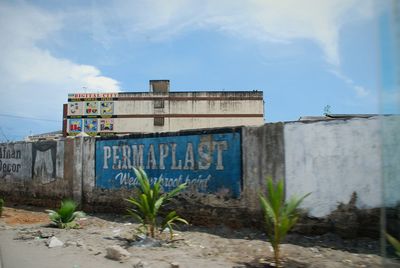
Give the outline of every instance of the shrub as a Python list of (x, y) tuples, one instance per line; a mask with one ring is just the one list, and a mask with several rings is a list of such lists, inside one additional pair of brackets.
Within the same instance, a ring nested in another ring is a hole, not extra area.
[(172, 198), (181, 191), (186, 188), (186, 184), (181, 184), (171, 191), (167, 193), (162, 193), (160, 181), (158, 181), (152, 185), (150, 183), (147, 175), (143, 169), (133, 169), (139, 182), (139, 195), (136, 197), (131, 197), (125, 200), (132, 204), (135, 208), (131, 209), (127, 209), (128, 215), (139, 221), (142, 225), (138, 228), (154, 239), (156, 231), (160, 225), (159, 233), (161, 234), (166, 228), (169, 228), (171, 240), (173, 236), (173, 227), (177, 221), (188, 224), (186, 220), (177, 215), (178, 214), (174, 211), (169, 212), (165, 218), (160, 222), (158, 221), (160, 208), (167, 203)]
[(63, 200), (60, 207), (57, 211), (50, 210), (46, 210), (53, 225), (63, 229), (66, 228), (79, 228), (79, 224), (75, 221), (78, 219), (85, 216), (85, 213), (81, 211), (75, 211), (77, 206), (77, 205), (74, 201), (70, 200)]
[(275, 266), (280, 267), (280, 246), (281, 242), (285, 237), (287, 233), (297, 222), (299, 215), (298, 208), (301, 203), (310, 193), (307, 194), (300, 198), (293, 197), (287, 202), (285, 202), (284, 187), (284, 183), (281, 179), (275, 186), (273, 183), (272, 178), (267, 178), (267, 197), (260, 193), (259, 195), (262, 208), (264, 212), (264, 216), (266, 224), (266, 233), (272, 246), (274, 253)]
[(0, 198), (0, 218), (2, 216), (3, 208), (5, 201), (4, 203), (4, 199)]

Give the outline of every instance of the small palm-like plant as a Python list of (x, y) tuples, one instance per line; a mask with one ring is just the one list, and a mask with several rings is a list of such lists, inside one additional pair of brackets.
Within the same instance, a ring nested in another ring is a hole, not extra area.
[(260, 193), (260, 201), (264, 212), (264, 216), (266, 224), (266, 232), (272, 246), (274, 253), (275, 266), (280, 267), (280, 245), (287, 233), (297, 222), (299, 215), (298, 207), (301, 203), (310, 193), (307, 194), (300, 198), (293, 197), (287, 202), (285, 202), (284, 185), (283, 179), (279, 181), (275, 186), (271, 178), (267, 178), (267, 197)]
[(5, 202), (4, 201), (1, 197), (0, 200), (0, 218), (2, 216), (3, 208)]
[(396, 238), (392, 236), (387, 233), (385, 233), (386, 237), (386, 238), (395, 249), (396, 250), (396, 254), (400, 257), (400, 241), (396, 239)]
[(186, 220), (177, 215), (178, 214), (174, 211), (169, 212), (165, 218), (159, 224), (158, 219), (159, 212), (162, 206), (173, 197), (181, 191), (186, 188), (186, 184), (181, 184), (171, 191), (167, 193), (162, 193), (160, 181), (158, 181), (152, 185), (150, 183), (147, 175), (143, 169), (137, 169), (133, 168), (139, 183), (139, 188), (140, 194), (136, 197), (131, 197), (125, 200), (134, 205), (134, 209), (127, 209), (128, 214), (141, 223), (139, 230), (145, 230), (146, 234), (153, 238), (154, 238), (159, 225), (160, 227), (160, 234), (167, 228), (169, 228), (171, 240), (173, 236), (173, 226), (175, 226), (175, 222), (180, 222), (188, 224)]
[(77, 206), (77, 205), (74, 201), (70, 200), (63, 200), (60, 207), (57, 211), (51, 210), (46, 210), (53, 225), (63, 229), (66, 228), (79, 228), (79, 224), (75, 221), (80, 218), (85, 217), (85, 213), (81, 211), (75, 211)]

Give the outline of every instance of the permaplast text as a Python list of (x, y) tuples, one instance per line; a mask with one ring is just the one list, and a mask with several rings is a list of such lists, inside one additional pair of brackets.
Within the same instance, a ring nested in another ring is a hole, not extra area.
[[(131, 169), (134, 167), (139, 167), (151, 170), (163, 170), (167, 169), (174, 170), (204, 170), (213, 169), (222, 171), (225, 167), (224, 158), (224, 151), (228, 150), (228, 145), (227, 141), (208, 141), (199, 143), (195, 146), (193, 142), (179, 143), (179, 144), (172, 142), (168, 143), (148, 144), (136, 144), (106, 145), (102, 147), (103, 153), (103, 169), (124, 170)], [(176, 152), (184, 150), (184, 154)]]

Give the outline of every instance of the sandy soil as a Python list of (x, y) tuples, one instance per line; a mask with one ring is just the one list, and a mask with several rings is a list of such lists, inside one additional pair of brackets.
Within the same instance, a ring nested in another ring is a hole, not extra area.
[[(102, 214), (90, 215), (85, 219), (81, 221), (82, 229), (63, 230), (50, 227), (47, 216), (41, 208), (6, 208), (0, 221), (0, 268), (39, 267), (61, 267), (77, 268), (90, 267), (171, 267), (171, 262), (183, 267), (269, 267), (272, 263), (272, 250), (263, 233), (257, 230), (247, 229), (234, 230), (224, 227), (206, 228), (202, 227), (186, 226), (177, 231), (172, 241), (162, 242), (160, 246), (144, 246), (142, 242), (135, 241), (138, 237), (135, 231), (136, 225), (120, 215)], [(383, 259), (378, 256), (379, 248), (379, 241), (369, 239), (343, 240), (332, 234), (310, 237), (292, 234), (282, 246), (285, 267), (382, 267)], [(116, 261), (106, 258), (106, 248), (113, 245), (119, 245), (128, 250), (132, 256), (122, 261)], [(64, 243), (63, 247), (49, 248), (46, 243), (53, 235)], [(400, 267), (400, 263), (394, 260), (390, 260), (385, 263), (385, 267)]]

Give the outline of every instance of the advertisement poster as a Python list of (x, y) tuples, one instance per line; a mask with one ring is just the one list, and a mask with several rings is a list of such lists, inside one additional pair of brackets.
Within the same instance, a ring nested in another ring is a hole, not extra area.
[(103, 132), (110, 132), (114, 131), (114, 120), (112, 119), (102, 119), (98, 120), (100, 121), (100, 131)]
[(85, 114), (90, 116), (91, 115), (97, 115), (98, 113), (98, 103), (97, 101), (93, 101), (91, 102), (85, 102)]
[(169, 191), (182, 183), (187, 183), (188, 190), (203, 193), (217, 193), (236, 198), (240, 196), (242, 171), (241, 166), (241, 132), (214, 134), (200, 134), (181, 136), (158, 137), (104, 140), (96, 140), (96, 187), (109, 189), (138, 187), (139, 184), (132, 167), (140, 167), (144, 169), (152, 183), (160, 181), (164, 191)]
[(72, 102), (68, 104), (68, 115), (74, 116), (74, 115), (78, 116), (83, 114), (83, 103), (81, 102)]
[(69, 119), (68, 129), (68, 133), (75, 135), (81, 132), (82, 132), (82, 119)]
[(102, 115), (111, 115), (113, 114), (114, 104), (113, 102), (101, 102), (100, 107), (101, 108), (100, 113)]
[(85, 119), (84, 128), (84, 132), (88, 134), (89, 135), (96, 135), (98, 131), (98, 124), (97, 119)]

